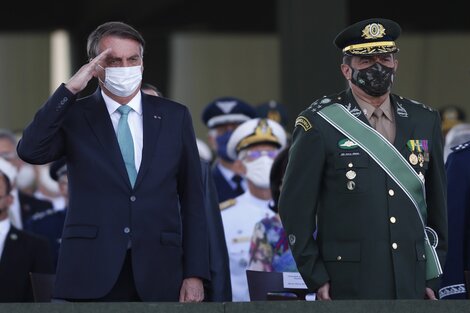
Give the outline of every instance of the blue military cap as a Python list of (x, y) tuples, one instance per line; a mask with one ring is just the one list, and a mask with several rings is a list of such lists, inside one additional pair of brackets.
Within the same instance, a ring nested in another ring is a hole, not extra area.
[(398, 51), (395, 41), (401, 34), (401, 28), (398, 23), (388, 19), (380, 18), (372, 18), (357, 22), (347, 27), (338, 34), (334, 40), (334, 44), (345, 54), (350, 55), (371, 55), (387, 53), (394, 53)]
[(221, 97), (208, 104), (203, 111), (202, 115), (202, 119), (208, 128), (213, 128), (219, 125), (230, 123), (241, 123), (246, 121), (252, 118), (256, 117), (256, 112), (254, 108), (249, 104), (237, 98), (231, 97)]
[(257, 113), (257, 117), (263, 118), (267, 118), (275, 121), (282, 125), (283, 127), (287, 127), (288, 118), (287, 111), (286, 107), (282, 104), (273, 100), (263, 103), (259, 104), (256, 108)]
[(62, 158), (53, 162), (50, 166), (49, 170), (49, 174), (52, 179), (56, 181), (58, 181), (61, 176), (67, 173), (66, 157), (62, 157)]

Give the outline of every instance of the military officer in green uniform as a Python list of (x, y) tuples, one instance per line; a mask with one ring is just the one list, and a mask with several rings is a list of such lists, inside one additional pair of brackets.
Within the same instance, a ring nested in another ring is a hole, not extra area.
[(348, 89), (337, 94), (318, 99), (300, 114), (296, 120), (288, 166), (280, 197), (279, 212), (298, 268), (309, 289), (317, 293), (318, 300), (355, 299), (435, 299), (447, 247), (446, 182), (443, 160), (443, 142), (439, 113), (426, 105), (391, 93), (392, 82), (398, 65), (396, 40), (402, 31), (396, 22), (386, 19), (374, 18), (355, 23), (338, 34), (333, 43), (343, 52), (341, 71), (349, 85)]

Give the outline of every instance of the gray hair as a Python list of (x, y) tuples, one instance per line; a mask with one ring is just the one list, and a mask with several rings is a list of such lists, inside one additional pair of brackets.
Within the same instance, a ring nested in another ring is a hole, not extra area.
[(129, 25), (123, 22), (112, 21), (103, 24), (99, 26), (88, 36), (87, 45), (87, 53), (90, 60), (96, 57), (102, 51), (99, 51), (99, 44), (102, 39), (109, 36), (119, 37), (119, 38), (135, 40), (140, 44), (141, 48), (141, 57), (143, 57), (145, 42), (142, 36), (136, 29)]

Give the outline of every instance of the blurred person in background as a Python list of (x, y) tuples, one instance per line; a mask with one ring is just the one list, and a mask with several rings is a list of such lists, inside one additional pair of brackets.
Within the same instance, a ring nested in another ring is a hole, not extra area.
[(202, 112), (202, 120), (209, 130), (208, 137), (208, 141), (210, 146), (216, 154), (212, 167), (212, 173), (217, 190), (219, 202), (223, 202), (228, 199), (234, 198), (243, 193), (247, 188), (245, 180), (242, 175), (244, 171), (243, 165), (239, 160), (233, 159), (227, 154), (227, 146), (229, 138), (238, 125), (256, 116), (256, 111), (251, 105), (237, 98), (231, 97), (222, 97), (216, 99), (208, 104)]
[(53, 267), (52, 254), (48, 241), (45, 238), (37, 236), (21, 230), (11, 224), (8, 214), (9, 207), (13, 202), (10, 179), (13, 178), (12, 173), (16, 170), (12, 164), (3, 164), (0, 167), (0, 302), (32, 302), (34, 301), (30, 276), (30, 272), (39, 273), (54, 273)]
[(35, 195), (37, 187), (40, 183), (38, 172), (38, 168), (21, 160), (18, 156), (16, 148), (18, 142), (17, 137), (11, 130), (5, 129), (0, 129), (0, 157), (14, 165), (16, 170), (15, 174), (12, 179), (12, 190), (13, 202), (10, 208), (9, 212), (12, 223), (19, 229), (23, 229), (23, 223), (34, 214), (48, 209), (53, 207), (53, 203), (47, 199), (41, 199)]
[(65, 158), (61, 158), (50, 165), (50, 175), (53, 180), (58, 182), (61, 195), (65, 198), (65, 204), (63, 208), (59, 209), (52, 208), (42, 212), (37, 213), (27, 220), (25, 224), (25, 230), (46, 237), (49, 241), (50, 247), (52, 248), (54, 264), (54, 268), (56, 269), (60, 245), (62, 238), (62, 233), (66, 216), (68, 201), (68, 188), (67, 167)]
[(271, 217), (264, 218), (256, 223), (251, 240), (249, 255), (250, 255), (248, 269), (261, 271), (276, 272), (297, 272), (297, 268), (288, 244), (288, 240), (278, 213), (279, 209), (278, 204), (279, 196), (281, 191), (283, 178), (288, 161), (289, 151), (288, 147), (280, 152), (274, 160), (270, 173), (270, 185), (272, 200), (270, 207), (276, 214)]
[(233, 301), (250, 301), (246, 273), (249, 260), (250, 242), (255, 224), (262, 219), (274, 217), (275, 213), (270, 207), (272, 200), (270, 185), (270, 171), (275, 158), (281, 150), (286, 147), (286, 135), (282, 126), (276, 122), (266, 119), (254, 118), (239, 125), (232, 134), (227, 145), (227, 154), (233, 159), (240, 160), (246, 169), (244, 176), (247, 181), (248, 188), (245, 192), (236, 198), (227, 200), (220, 204), (225, 235), (229, 254)]

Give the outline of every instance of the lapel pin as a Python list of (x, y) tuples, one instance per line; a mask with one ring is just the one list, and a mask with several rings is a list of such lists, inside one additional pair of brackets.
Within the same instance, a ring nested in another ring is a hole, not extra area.
[(154, 119), (160, 119), (161, 121), (161, 116), (154, 115), (154, 117), (153, 115)]
[(10, 235), (10, 239), (13, 240), (17, 240), (18, 238), (17, 234), (13, 233)]

